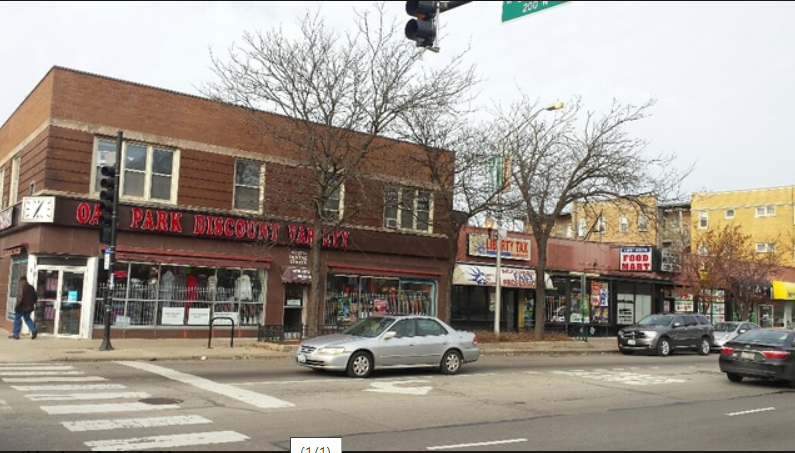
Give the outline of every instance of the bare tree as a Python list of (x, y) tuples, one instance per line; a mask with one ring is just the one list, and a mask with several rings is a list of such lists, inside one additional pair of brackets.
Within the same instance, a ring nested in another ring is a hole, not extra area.
[[(508, 207), (521, 207), (535, 238), (538, 256), (536, 269), (539, 282), (543, 282), (547, 266), (548, 241), (560, 215), (575, 202), (587, 203), (613, 200), (620, 206), (632, 205), (641, 212), (649, 211), (648, 197), (659, 199), (674, 192), (679, 186), (685, 174), (677, 174), (673, 165), (674, 155), (648, 156), (645, 141), (631, 137), (627, 129), (630, 124), (646, 117), (653, 101), (637, 106), (623, 106), (615, 101), (609, 113), (599, 117), (589, 111), (581, 118), (582, 104), (580, 98), (574, 98), (563, 111), (541, 117), (542, 108), (524, 96), (506, 109), (499, 109), (492, 128), (491, 145), (493, 152), (505, 155), (512, 163), (513, 188), (505, 199)], [(544, 338), (546, 285), (540, 284), (536, 287), (535, 310), (535, 335), (538, 340)]]
[[(405, 40), (401, 24), (385, 15), (385, 3), (381, 2), (370, 12), (356, 12), (356, 31), (343, 35), (329, 28), (323, 20), (320, 8), (303, 16), (297, 37), (276, 29), (263, 33), (244, 33), (243, 44), (230, 48), (226, 61), (213, 57), (213, 69), (219, 81), (205, 85), (202, 92), (214, 98), (242, 106), (252, 111), (254, 130), (261, 131), (264, 144), (272, 149), (301, 179), (284, 185), (281, 191), (268, 190), (270, 198), (280, 197), (265, 209), (268, 216), (283, 214), (272, 212), (275, 206), (289, 206), (289, 213), (311, 221), (314, 233), (310, 247), (311, 286), (307, 310), (307, 324), (312, 330), (318, 326), (322, 238), (330, 231), (347, 222), (362, 210), (376, 210), (373, 204), (383, 203), (382, 198), (366, 200), (357, 207), (349, 206), (341, 213), (325, 209), (346, 183), (357, 183), (362, 196), (367, 197), (366, 180), (383, 169), (399, 163), (391, 152), (396, 144), (381, 137), (397, 135), (399, 117), (430, 104), (440, 111), (453, 110), (466, 99), (467, 92), (474, 82), (473, 69), (462, 67), (460, 55), (434, 70), (423, 67), (423, 52)], [(281, 115), (263, 115), (258, 109), (264, 109)]]
[[(447, 267), (447, 281), (452, 282), (460, 244), (459, 240), (462, 229), (474, 219), (478, 219), (492, 208), (500, 194), (506, 188), (494, 184), (484, 170), (493, 156), (484, 146), (483, 138), (488, 124), (475, 122), (466, 111), (452, 112), (440, 112), (430, 106), (426, 109), (414, 111), (403, 117), (404, 138), (420, 145), (424, 152), (413, 156), (414, 164), (405, 168), (421, 167), (427, 171), (431, 180), (439, 189), (437, 193), (440, 202), (454, 207), (454, 214), (448, 221), (438, 224), (439, 232), (447, 237), (450, 260)], [(447, 321), (451, 320), (451, 302), (441, 317)], [(449, 287), (448, 300), (452, 301), (452, 283)]]
[[(753, 302), (765, 298), (759, 288), (777, 274), (783, 262), (783, 255), (775, 245), (765, 253), (757, 253), (751, 236), (744, 233), (739, 225), (727, 225), (718, 229), (711, 229), (693, 237), (693, 250), (684, 256), (682, 271), (680, 278), (693, 294), (703, 302), (712, 302), (712, 290), (718, 289), (726, 291), (731, 296), (733, 312), (743, 320), (748, 320)], [(776, 244), (777, 240), (769, 243)]]

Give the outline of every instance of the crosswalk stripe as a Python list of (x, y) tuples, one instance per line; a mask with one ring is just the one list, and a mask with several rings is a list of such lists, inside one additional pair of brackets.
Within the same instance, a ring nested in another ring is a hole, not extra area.
[(32, 401), (59, 401), (82, 400), (107, 399), (115, 399), (136, 398), (140, 399), (150, 397), (150, 394), (143, 392), (110, 392), (108, 393), (89, 393), (67, 394), (37, 394), (25, 395)]
[(120, 361), (119, 363), (134, 368), (146, 371), (211, 392), (225, 396), (261, 408), (269, 408), (290, 407), (294, 406), (294, 404), (263, 394), (220, 383), (196, 376), (180, 372), (167, 368), (142, 362)]
[(2, 400), (0, 400), (0, 411), (10, 411), (12, 410), (11, 406), (6, 403), (6, 401)]
[(186, 416), (159, 417), (104, 420), (72, 421), (61, 422), (63, 426), (70, 431), (75, 432), (98, 431), (120, 429), (146, 428), (206, 424), (212, 423), (212, 421), (203, 417), (194, 415)]
[(6, 367), (33, 366), (58, 366), (63, 364), (54, 362), (0, 362), (0, 370)]
[(47, 366), (16, 366), (0, 367), (0, 372), (15, 371), (61, 371), (74, 370), (74, 366), (55, 366), (49, 365)]
[(31, 383), (54, 382), (92, 382), (107, 381), (107, 378), (96, 376), (76, 376), (72, 377), (51, 376), (47, 377), (33, 377), (11, 378), (2, 378), (2, 381), (8, 383)]
[(85, 372), (77, 371), (4, 371), (0, 370), (0, 376), (48, 376), (71, 375), (83, 375)]
[(45, 385), (23, 386), (12, 386), (10, 387), (16, 390), (26, 392), (53, 391), (68, 391), (91, 390), (114, 390), (127, 388), (123, 385), (119, 384), (84, 384), (80, 385), (62, 384), (57, 385)]
[(85, 445), (89, 447), (94, 451), (104, 451), (149, 450), (162, 450), (177, 447), (235, 442), (249, 440), (249, 437), (233, 431), (218, 431), (214, 432), (209, 432), (185, 434), (144, 437), (124, 439), (117, 439), (85, 442)]
[(82, 414), (101, 413), (124, 412), (159, 410), (177, 409), (181, 406), (175, 404), (161, 405), (154, 405), (137, 402), (133, 403), (114, 403), (104, 404), (82, 405), (41, 406), (41, 409), (52, 415)]

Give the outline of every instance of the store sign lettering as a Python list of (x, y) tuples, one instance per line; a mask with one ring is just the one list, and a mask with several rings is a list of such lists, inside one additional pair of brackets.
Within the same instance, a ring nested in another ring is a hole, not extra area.
[[(175, 234), (186, 234), (199, 237), (209, 237), (277, 242), (283, 226), (279, 223), (200, 214), (192, 214), (134, 207), (130, 209), (130, 220), (127, 229), (134, 231), (157, 232)], [(101, 205), (82, 202), (76, 207), (76, 221), (82, 225), (98, 225), (101, 217)], [(313, 227), (291, 224), (286, 227), (289, 242), (298, 245), (311, 246), (315, 236)], [(336, 230), (325, 235), (322, 239), (322, 245), (326, 247), (348, 249), (350, 231)], [(190, 224), (191, 217), (193, 222), (192, 228), (184, 228)]]
[(643, 271), (648, 272), (652, 271), (652, 251), (651, 247), (622, 247), (620, 251), (620, 269), (623, 271)]

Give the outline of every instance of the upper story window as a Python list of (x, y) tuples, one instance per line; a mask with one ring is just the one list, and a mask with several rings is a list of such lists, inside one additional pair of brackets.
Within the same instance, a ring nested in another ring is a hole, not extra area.
[[(178, 151), (159, 146), (130, 142), (124, 142), (122, 148), (122, 154), (120, 179), (121, 197), (135, 198), (150, 201), (157, 201), (169, 203), (176, 203), (177, 195), (177, 186), (176, 182), (178, 173), (179, 155)], [(93, 191), (98, 193), (101, 189), (100, 185), (101, 175), (99, 169), (105, 165), (114, 165), (116, 161), (116, 140), (98, 139), (94, 159), (94, 166)]]
[(759, 253), (775, 253), (776, 251), (776, 244), (774, 243), (757, 243), (756, 246), (756, 252)]
[(326, 202), (324, 209), (324, 218), (333, 221), (340, 220), (342, 215), (344, 187), (340, 186), (331, 195)]
[(578, 237), (585, 237), (586, 233), (586, 220), (584, 219), (579, 219), (577, 233)]
[(699, 214), (699, 229), (707, 229), (708, 227), (708, 212), (706, 211), (701, 211)]
[(384, 190), (385, 207), (384, 214), (384, 227), (391, 228), (428, 232), (431, 224), (432, 200), (430, 191), (405, 187), (387, 186)]
[(775, 206), (759, 206), (761, 207), (756, 207), (756, 217), (771, 217), (776, 215), (776, 210)]
[(640, 214), (638, 218), (638, 229), (640, 232), (644, 232), (648, 231), (648, 217), (644, 214)]
[(600, 233), (604, 233), (606, 230), (605, 220), (603, 215), (599, 215), (597, 218), (596, 226), (595, 227), (595, 231)]
[(15, 156), (12, 160), (11, 175), (10, 186), (8, 200), (8, 206), (12, 206), (16, 204), (18, 199), (19, 186), (20, 170), (20, 156)]
[(629, 222), (627, 216), (623, 215), (621, 215), (619, 219), (619, 231), (622, 233), (627, 233), (629, 228)]
[(261, 213), (263, 204), (263, 192), (264, 166), (261, 162), (239, 159), (235, 163), (235, 178), (233, 207), (236, 210)]
[(7, 206), (7, 199), (4, 192), (5, 182), (5, 166), (0, 169), (0, 209), (5, 209)]
[(733, 209), (727, 209), (725, 212), (725, 219), (734, 219), (735, 217), (735, 210)]

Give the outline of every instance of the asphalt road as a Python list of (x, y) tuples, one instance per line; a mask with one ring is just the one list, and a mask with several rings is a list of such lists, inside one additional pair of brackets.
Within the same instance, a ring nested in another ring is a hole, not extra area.
[(610, 355), (568, 356), (485, 356), (454, 377), (421, 370), (379, 372), (365, 380), (300, 368), (288, 359), (253, 360), (48, 363), (0, 365), (0, 433), (5, 451), (66, 450), (285, 451), (300, 445), (327, 448), (324, 452), (336, 453), (336, 439), (340, 439), (343, 451), (409, 450), (413, 451), (598, 450), (792, 450), (791, 415), (795, 409), (795, 391), (783, 384), (750, 381), (732, 385), (718, 370), (716, 354), (708, 357), (682, 353), (669, 358)]

